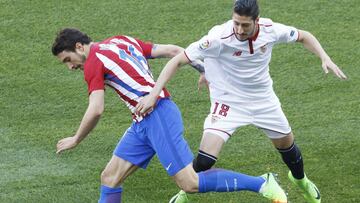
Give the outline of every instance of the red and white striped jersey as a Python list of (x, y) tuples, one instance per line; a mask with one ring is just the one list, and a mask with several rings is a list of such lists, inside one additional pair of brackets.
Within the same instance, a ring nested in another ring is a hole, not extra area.
[[(147, 59), (151, 57), (152, 43), (146, 43), (128, 36), (115, 36), (98, 43), (95, 43), (91, 45), (89, 54), (84, 65), (84, 72), (85, 80), (88, 85), (88, 92), (90, 95), (93, 90), (105, 89), (105, 84), (115, 90), (119, 97), (123, 100), (134, 116), (135, 107), (141, 98), (150, 92), (154, 86), (155, 82), (152, 75)], [(160, 99), (171, 96), (164, 87), (160, 95)], [(139, 118), (134, 117), (134, 119), (139, 120)]]

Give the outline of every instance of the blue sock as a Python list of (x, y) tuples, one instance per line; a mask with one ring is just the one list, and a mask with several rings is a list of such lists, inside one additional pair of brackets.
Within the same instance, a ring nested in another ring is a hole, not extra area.
[(103, 185), (101, 185), (101, 189), (100, 198), (98, 202), (99, 203), (121, 203), (121, 197), (122, 187), (115, 188), (111, 188)]
[(222, 169), (211, 169), (204, 172), (198, 173), (199, 179), (199, 192), (202, 193), (213, 191), (218, 192), (231, 192), (236, 191), (247, 190), (255, 192), (259, 192), (262, 185), (265, 181), (262, 177), (256, 177), (230, 171)]

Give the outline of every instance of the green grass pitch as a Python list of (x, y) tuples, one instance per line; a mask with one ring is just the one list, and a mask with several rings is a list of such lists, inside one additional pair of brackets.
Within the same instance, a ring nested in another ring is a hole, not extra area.
[[(87, 107), (87, 94), (82, 72), (70, 72), (52, 56), (50, 49), (56, 32), (62, 27), (76, 27), (87, 33), (96, 41), (119, 33), (158, 43), (171, 43), (185, 47), (205, 34), (214, 25), (223, 23), (231, 17), (232, 0), (137, 0), (79, 0), (75, 1), (65, 0), (0, 0), (0, 202), (65, 202), (97, 202), (99, 191), (99, 177), (118, 141), (131, 122), (129, 112), (112, 90), (106, 91), (106, 109), (102, 119), (92, 134), (75, 149), (59, 155), (55, 155), (55, 145), (58, 140), (75, 132)], [(360, 152), (359, 120), (360, 110), (360, 64), (358, 56), (360, 52), (359, 19), (360, 8), (358, 0), (288, 0), (260, 0), (261, 16), (309, 31), (317, 37), (327, 52), (349, 77), (348, 81), (341, 81), (332, 75), (324, 76), (319, 60), (300, 45), (282, 45), (275, 47), (270, 67), (275, 89), (295, 134), (297, 142), (302, 150), (307, 174), (319, 186), (324, 203), (360, 202), (359, 156)], [(216, 166), (259, 176), (267, 171), (278, 172), (282, 187), (289, 193), (289, 200), (293, 203), (304, 202), (297, 188), (293, 187), (287, 179), (287, 170), (279, 155), (261, 131), (249, 126), (238, 130), (225, 147)], [(205, 90), (197, 92), (197, 72), (189, 67), (184, 67), (167, 86), (182, 112), (185, 128), (185, 137), (195, 153), (201, 138), (203, 121), (208, 112), (209, 105), (208, 94)], [(124, 183), (123, 201), (131, 203), (157, 203), (166, 202), (179, 190), (155, 157), (147, 170), (139, 170)], [(259, 203), (267, 201), (258, 195), (250, 192), (239, 193), (190, 195), (191, 202), (232, 202)], [(150, 61), (156, 77), (167, 61), (162, 59)]]

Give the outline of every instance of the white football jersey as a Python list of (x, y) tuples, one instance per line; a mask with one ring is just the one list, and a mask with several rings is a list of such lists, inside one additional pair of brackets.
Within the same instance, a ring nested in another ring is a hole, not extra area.
[(269, 19), (263, 18), (259, 18), (259, 24), (258, 31), (253, 38), (245, 41), (241, 41), (236, 37), (232, 20), (220, 25), (215, 26), (210, 30), (208, 34), (198, 41), (193, 43), (186, 48), (185, 53), (190, 61), (203, 60), (205, 64), (205, 76), (209, 82), (210, 92), (210, 97), (230, 102), (260, 100), (272, 98), (277, 99), (272, 87), (272, 80), (269, 74), (269, 66), (273, 46), (278, 43), (284, 43), (295, 42), (298, 38), (298, 32), (296, 28), (273, 22)]

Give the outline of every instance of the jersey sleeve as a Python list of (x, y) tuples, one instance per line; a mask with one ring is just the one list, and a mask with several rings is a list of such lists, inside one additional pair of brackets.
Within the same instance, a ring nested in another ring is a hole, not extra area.
[(191, 44), (185, 49), (185, 54), (190, 61), (192, 62), (197, 60), (201, 60), (202, 61), (206, 58), (214, 58), (219, 56), (220, 52), (221, 45), (219, 40), (215, 39), (211, 39), (210, 37), (206, 36), (203, 37), (203, 38), (198, 41)]
[(296, 42), (299, 36), (299, 33), (297, 29), (293, 27), (284, 25), (279, 23), (274, 23), (274, 28), (277, 38), (277, 42), (280, 43), (287, 43)]
[(102, 62), (95, 57), (91, 57), (90, 60), (87, 61), (84, 67), (84, 71), (85, 81), (87, 82), (88, 88), (88, 93), (90, 96), (91, 92), (92, 92), (96, 90), (104, 90), (105, 88), (104, 81), (104, 77), (103, 66)]
[(138, 39), (135, 39), (142, 49), (143, 51), (143, 55), (147, 58), (152, 58), (151, 56), (151, 52), (153, 47), (153, 43), (149, 42), (144, 42)]

